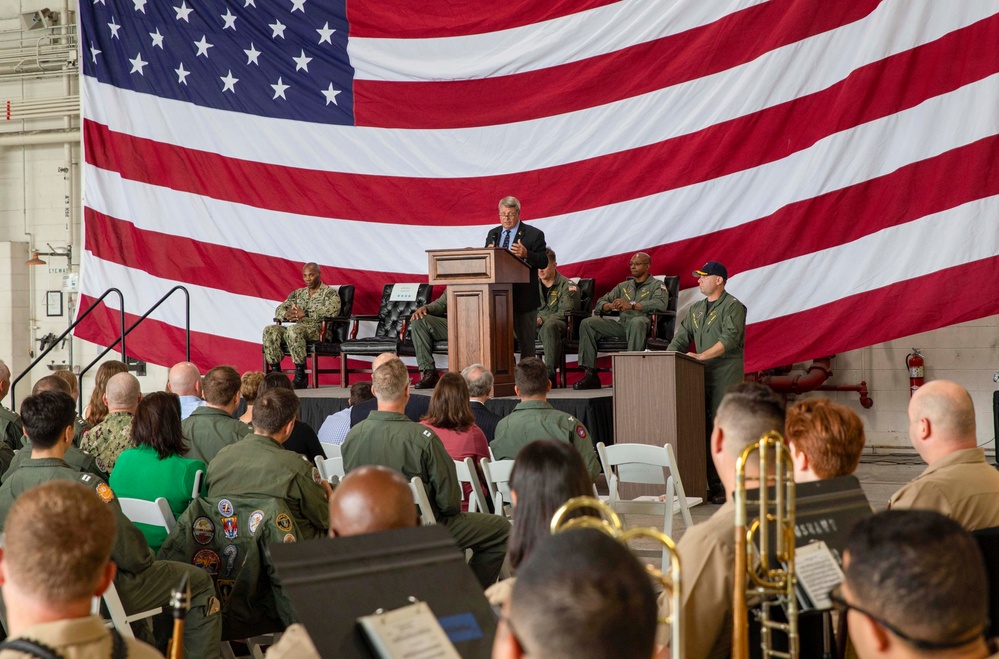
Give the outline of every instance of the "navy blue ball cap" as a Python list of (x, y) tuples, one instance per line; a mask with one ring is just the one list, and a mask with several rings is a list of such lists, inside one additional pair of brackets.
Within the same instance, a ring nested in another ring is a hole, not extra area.
[(728, 276), (726, 267), (717, 261), (708, 261), (701, 269), (693, 271), (693, 275), (696, 277), (711, 275), (721, 277), (727, 281)]

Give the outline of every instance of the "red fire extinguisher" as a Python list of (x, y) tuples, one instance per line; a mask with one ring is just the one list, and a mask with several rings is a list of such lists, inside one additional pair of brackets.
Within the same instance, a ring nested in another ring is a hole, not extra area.
[(913, 352), (907, 355), (905, 361), (909, 375), (910, 383), (910, 398), (924, 383), (924, 361), (919, 348), (913, 348)]

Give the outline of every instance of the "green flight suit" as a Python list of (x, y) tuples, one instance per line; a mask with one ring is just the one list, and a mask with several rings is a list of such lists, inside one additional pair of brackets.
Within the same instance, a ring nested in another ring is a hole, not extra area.
[[(107, 482), (109, 474), (99, 466), (97, 459), (92, 455), (71, 445), (68, 449), (63, 459), (70, 467), (79, 472), (89, 473)], [(14, 457), (0, 482), (6, 482), (8, 476), (32, 458), (32, 446), (27, 437), (22, 436), (22, 447)]]
[(74, 435), (73, 444), (75, 447), (79, 447), (82, 441), (83, 434), (92, 427), (81, 417), (77, 416), (74, 422)]
[(580, 366), (587, 368), (596, 368), (597, 343), (600, 338), (607, 337), (627, 338), (629, 351), (643, 351), (646, 346), (651, 313), (665, 310), (668, 305), (668, 293), (665, 284), (650, 276), (640, 284), (633, 279), (628, 279), (617, 286), (598, 300), (595, 305), (596, 312), (601, 313), (604, 304), (608, 304), (619, 298), (642, 305), (642, 310), (627, 310), (619, 312), (619, 320), (595, 316), (584, 319), (580, 325), (579, 352), (578, 361)]
[(669, 351), (687, 352), (692, 341), (698, 352), (703, 352), (720, 341), (726, 350), (722, 355), (704, 362), (705, 398), (707, 406), (708, 433), (727, 386), (744, 381), (744, 352), (747, 311), (745, 305), (724, 290), (721, 295), (711, 306), (710, 312), (706, 316), (707, 300), (703, 299), (693, 303), (681, 323), (668, 347)]
[(490, 447), (496, 459), (515, 459), (519, 451), (530, 442), (541, 439), (554, 439), (569, 443), (575, 447), (581, 456), (590, 476), (593, 481), (600, 475), (600, 464), (591, 438), (584, 425), (577, 418), (555, 409), (546, 401), (526, 400), (520, 402), (510, 413), (499, 421), (495, 434), (495, 438)]
[(95, 456), (99, 467), (110, 473), (113, 469), (119, 455), (125, 450), (132, 447), (131, 438), (131, 428), (133, 416), (132, 412), (110, 412), (103, 421), (84, 433), (81, 443), (81, 449)]
[(23, 435), (23, 426), (19, 415), (0, 405), (0, 439), (12, 450), (18, 450), (21, 446), (21, 439)]
[(296, 452), (287, 450), (275, 440), (269, 437), (253, 434), (219, 451), (208, 467), (206, 478), (209, 498), (236, 497), (267, 497), (284, 500), (300, 530), (302, 540), (326, 536), (328, 527), (328, 504), (318, 471), (313, 464)]
[(462, 550), (471, 549), (474, 553), (468, 564), (484, 587), (495, 583), (505, 556), (510, 527), (506, 519), (497, 515), (461, 512), (462, 487), (458, 481), (454, 462), (433, 430), (410, 420), (403, 414), (376, 410), (350, 430), (342, 446), (345, 472), (366, 465), (381, 465), (398, 470), (409, 480), (417, 476), (423, 481), (431, 507), (438, 523), (444, 525)]
[(234, 418), (223, 410), (206, 406), (195, 409), (189, 417), (182, 422), (182, 430), (190, 451), (183, 457), (204, 461), (207, 466), (221, 449), (233, 444), (252, 432), (246, 424)]
[(436, 365), (433, 355), (433, 341), (447, 339), (447, 315), (446, 292), (427, 305), (427, 315), (410, 323), (410, 330), (416, 356), (418, 368), (421, 372), (436, 369)]
[(573, 281), (556, 272), (553, 284), (545, 296), (542, 283), (539, 278), (539, 295), (543, 303), (538, 312), (538, 317), (542, 323), (538, 330), (538, 337), (543, 347), (544, 360), (548, 368), (549, 378), (555, 378), (556, 369), (560, 364), (567, 326), (566, 317), (567, 313), (578, 309), (580, 296), (578, 287)]
[(274, 317), (282, 320), (293, 305), (306, 312), (306, 316), (293, 325), (286, 327), (279, 324), (268, 325), (263, 331), (263, 346), (265, 358), (268, 364), (279, 364), (284, 356), (282, 341), (288, 346), (288, 350), (295, 364), (304, 364), (306, 360), (306, 341), (318, 341), (323, 317), (335, 317), (340, 313), (341, 303), (337, 290), (322, 283), (316, 293), (311, 295), (308, 288), (303, 288), (293, 291), (284, 302), (277, 307)]
[(111, 488), (102, 480), (88, 473), (81, 473), (59, 458), (29, 459), (0, 486), (0, 527), (2, 527), (16, 498), (33, 487), (54, 480), (69, 480), (93, 488), (99, 497), (112, 506), (116, 521), (116, 536), (111, 555), (118, 568), (114, 583), (127, 613), (135, 613), (160, 606), (166, 610), (155, 622), (157, 644), (163, 649), (172, 632), (172, 622), (168, 607), (172, 590), (178, 585), (186, 573), (190, 578), (192, 605), (187, 616), (184, 635), (185, 655), (192, 657), (220, 657), (221, 618), (211, 579), (201, 570), (190, 565), (169, 561), (156, 561), (141, 531), (125, 517)]

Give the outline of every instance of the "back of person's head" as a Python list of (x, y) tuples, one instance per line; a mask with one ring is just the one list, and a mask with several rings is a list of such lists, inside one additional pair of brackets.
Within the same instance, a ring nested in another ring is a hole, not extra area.
[(352, 384), (351, 387), (348, 402), (350, 406), (352, 406), (365, 401), (373, 399), (374, 395), (371, 388), (372, 384), (370, 381), (363, 381)]
[(240, 392), (241, 396), (248, 406), (253, 404), (257, 396), (260, 383), (264, 380), (265, 374), (260, 371), (250, 371), (243, 374), (241, 379)]
[(517, 363), (515, 371), (515, 384), (521, 398), (537, 397), (546, 395), (550, 384), (547, 367), (541, 359), (536, 357), (530, 357)]
[(69, 393), (75, 400), (78, 396), (79, 392), (79, 382), (77, 377), (71, 370), (66, 369), (55, 371), (52, 375), (64, 381), (69, 385), (70, 389)]
[(396, 357), (388, 360), (376, 368), (372, 376), (372, 390), (378, 400), (382, 402), (398, 402), (404, 398), (410, 381), (408, 371), (402, 361)]
[(476, 422), (471, 409), (468, 389), (464, 378), (458, 373), (448, 372), (442, 376), (434, 388), (428, 408), (427, 414), (422, 418), (434, 427), (463, 431), (469, 428)]
[(329, 502), (329, 536), (342, 537), (416, 526), (418, 521), (414, 498), (410, 485), (402, 474), (385, 466), (370, 465), (354, 469), (343, 478), (331, 496)]
[[(508, 546), (508, 554), (511, 568), (517, 569), (540, 541), (550, 535), (550, 523), (556, 511), (571, 498), (582, 496), (594, 496), (593, 485), (581, 456), (571, 444), (556, 440), (536, 440), (526, 445), (518, 452), (510, 477), (510, 488), (516, 495), (516, 509)], [(570, 514), (569, 518), (581, 515), (585, 512), (581, 510)]]
[(154, 392), (142, 398), (133, 417), (130, 433), (133, 446), (149, 446), (155, 449), (161, 460), (173, 455), (186, 455), (189, 450), (184, 440), (181, 423), (179, 396), (171, 392)]
[(277, 432), (297, 417), (300, 406), (300, 400), (293, 390), (277, 387), (260, 394), (255, 402), (252, 412), (252, 424), (257, 434), (271, 434)]
[(141, 397), (140, 384), (137, 378), (130, 373), (120, 373), (113, 376), (108, 382), (106, 392), (106, 397), (109, 410), (121, 410), (134, 409)]
[(64, 380), (53, 374), (41, 378), (33, 385), (31, 393), (33, 395), (44, 392), (60, 392), (72, 396), (72, 390), (69, 384)]
[(11, 375), (10, 369), (3, 360), (0, 360), (0, 383), (9, 383)]
[(294, 392), (294, 388), (290, 379), (287, 375), (281, 372), (269, 372), (261, 381), (257, 391), (257, 399), (266, 392), (275, 389), (285, 389)]
[[(898, 632), (918, 641), (954, 648), (982, 638), (987, 619), (988, 597), (988, 580), (977, 541), (956, 522), (936, 512), (925, 510), (888, 510), (859, 521), (850, 534), (844, 554), (844, 598), (852, 605), (894, 628), (891, 632), (898, 637)], [(950, 656), (946, 651), (927, 656)]]
[(461, 373), (464, 378), (469, 389), (470, 396), (475, 398), (488, 396), (492, 389), (494, 382), (494, 377), (492, 373), (481, 364), (473, 364), (464, 368)]
[(67, 427), (73, 426), (75, 419), (75, 405), (73, 399), (66, 392), (45, 391), (29, 396), (23, 400), (20, 407), (20, 414), (24, 429), (33, 446), (43, 450), (53, 447), (62, 436)]
[(127, 365), (120, 361), (106, 361), (99, 366), (95, 377), (95, 382), (87, 408), (86, 422), (91, 426), (95, 426), (101, 422), (108, 413), (108, 406), (103, 400), (108, 382), (116, 374), (128, 372)]
[(783, 432), (785, 423), (785, 408), (783, 400), (767, 386), (751, 382), (744, 382), (728, 387), (716, 413), (715, 422), (724, 432), (725, 450), (732, 456), (738, 456), (744, 448), (756, 442), (765, 434), (772, 431)]
[(53, 480), (29, 490), (15, 500), (5, 521), (2, 562), (6, 585), (13, 585), (18, 591), (46, 604), (56, 606), (90, 598), (98, 594), (98, 585), (109, 562), (112, 548), (116, 536), (114, 516), (110, 507), (91, 489), (68, 480)]
[(204, 398), (209, 404), (221, 407), (230, 404), (239, 392), (241, 385), (241, 378), (234, 367), (226, 365), (211, 368), (202, 379), (202, 387)]
[(785, 424), (785, 437), (793, 446), (793, 452), (803, 452), (807, 457), (812, 472), (820, 479), (834, 478), (852, 474), (858, 465), (865, 442), (864, 428), (859, 416), (850, 408), (833, 402), (826, 398), (811, 398), (797, 401), (787, 408)]
[(657, 623), (657, 609), (655, 595), (649, 575), (627, 548), (601, 532), (590, 529), (580, 529), (557, 534), (540, 543), (519, 571), (511, 596), (506, 624), (513, 631), (524, 655), (554, 659), (583, 659), (613, 657), (620, 659), (647, 659), (653, 655)]
[(927, 383), (917, 390), (910, 401), (910, 420), (919, 421), (922, 417), (929, 421), (933, 438), (938, 441), (953, 445), (956, 449), (976, 446), (976, 425), (974, 405), (971, 396), (965, 388), (956, 382), (941, 380), (936, 380)]
[(196, 365), (190, 362), (180, 362), (171, 367), (168, 376), (168, 390), (181, 396), (190, 395), (198, 395), (201, 384), (201, 378), (200, 371)]

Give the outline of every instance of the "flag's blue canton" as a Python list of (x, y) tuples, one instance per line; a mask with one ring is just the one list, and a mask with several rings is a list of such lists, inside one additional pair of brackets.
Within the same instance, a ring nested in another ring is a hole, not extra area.
[(347, 53), (348, 27), (344, 0), (240, 0), (231, 3), (218, 0), (80, 0), (81, 22), (81, 48), (85, 74), (119, 87), (210, 107), (272, 117), (341, 124), (353, 124), (352, 70)]

